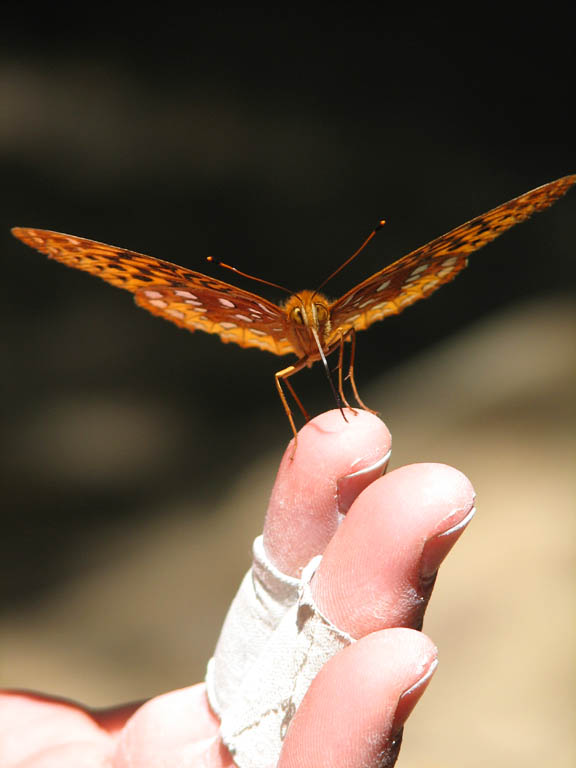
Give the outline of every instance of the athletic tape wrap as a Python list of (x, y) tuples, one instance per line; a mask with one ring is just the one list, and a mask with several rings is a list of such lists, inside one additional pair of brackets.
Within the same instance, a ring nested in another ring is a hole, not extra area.
[(271, 768), (276, 765), (289, 724), (311, 683), (321, 668), (333, 655), (354, 641), (349, 635), (341, 631), (320, 613), (312, 597), (310, 582), (322, 557), (314, 557), (304, 570), (300, 581), (279, 573), (266, 557), (260, 536), (254, 543), (254, 565), (245, 577), (228, 613), (214, 656), (209, 662), (206, 680), (210, 704), (221, 720), (221, 736), (239, 768)]
[(226, 616), (213, 657), (209, 662), (206, 676), (207, 694), (213, 711), (220, 716), (231, 707), (234, 699), (239, 693), (245, 673), (251, 666), (287, 611), (298, 599), (300, 580), (281, 573), (269, 560), (264, 550), (263, 537), (259, 535), (253, 543), (253, 566), (246, 574)]

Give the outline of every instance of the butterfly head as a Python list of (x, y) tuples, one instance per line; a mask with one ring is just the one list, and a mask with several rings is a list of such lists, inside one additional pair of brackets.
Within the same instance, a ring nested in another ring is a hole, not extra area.
[(331, 332), (330, 304), (324, 295), (305, 290), (291, 296), (286, 303), (284, 308), (287, 320), (287, 334), (297, 355), (301, 358), (310, 357), (315, 360), (319, 358), (318, 344), (315, 337), (316, 335), (323, 348)]

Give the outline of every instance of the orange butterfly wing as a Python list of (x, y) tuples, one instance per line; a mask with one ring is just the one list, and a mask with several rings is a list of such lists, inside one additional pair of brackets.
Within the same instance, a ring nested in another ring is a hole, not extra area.
[(256, 347), (281, 356), (294, 351), (286, 336), (286, 316), (281, 308), (268, 300), (219, 280), (171, 263), (132, 251), (107, 245), (87, 239), (44, 230), (21, 228), (13, 228), (12, 233), (24, 243), (65, 264), (91, 273), (116, 286), (134, 293), (136, 303), (149, 311), (191, 331), (199, 330), (219, 335), (224, 342), (233, 342), (243, 347)]
[(389, 315), (397, 314), (413, 303), (428, 296), (444, 284), (452, 280), (467, 264), (467, 255), (483, 247), (508, 229), (549, 206), (567, 191), (576, 181), (576, 175), (570, 175), (534, 189), (475, 218), (408, 254), (365, 280), (349, 291), (331, 305), (331, 318), (334, 331), (328, 343), (334, 344), (343, 332), (351, 329), (362, 330)]
[[(198, 329), (218, 335), (225, 342), (231, 341), (243, 347), (256, 347), (281, 355), (296, 352), (289, 338), (289, 321), (284, 310), (268, 300), (219, 280), (159, 259), (86, 239), (39, 229), (13, 228), (13, 234), (28, 245), (67, 265), (86, 271), (135, 294), (136, 302), (147, 310), (191, 331)], [(576, 182), (576, 175), (561, 178), (518, 197), (474, 219), (421, 247), (371, 276), (330, 305), (332, 332), (325, 341), (327, 350), (332, 348), (349, 329), (362, 330), (389, 315), (399, 313), (411, 304), (427, 296), (452, 279), (466, 266), (468, 254), (482, 247), (516, 224), (552, 204)]]
[(198, 273), (190, 273), (195, 276), (180, 284), (168, 285), (151, 285), (138, 291), (135, 298), (136, 303), (147, 310), (191, 331), (198, 329), (209, 333), (218, 334), (223, 342), (233, 342), (242, 347), (256, 347), (281, 356), (295, 351), (286, 336), (284, 312), (280, 307), (260, 297)]

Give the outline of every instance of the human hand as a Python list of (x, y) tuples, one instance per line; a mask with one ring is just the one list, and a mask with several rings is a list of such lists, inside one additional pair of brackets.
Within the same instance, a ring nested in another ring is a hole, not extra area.
[[(470, 519), (473, 507), (473, 490), (463, 474), (443, 465), (423, 464), (403, 467), (378, 480), (391, 443), (388, 431), (377, 418), (362, 410), (346, 424), (337, 410), (315, 418), (301, 431), (294, 461), (289, 460), (290, 448), (283, 459), (271, 498), (264, 528), (264, 546), (269, 557), (280, 570), (295, 577), (317, 552), (324, 555), (311, 587), (320, 610), (336, 625), (358, 640), (333, 657), (318, 674), (290, 724), (278, 764), (280, 768), (303, 766), (344, 767), (393, 765), (399, 747), (402, 725), (425, 688), (436, 664), (436, 650), (431, 641), (419, 631), (437, 568)], [(28, 693), (0, 694), (0, 768), (127, 768), (160, 766), (225, 768), (234, 764), (218, 735), (219, 723), (208, 704), (203, 684), (161, 695), (145, 703), (96, 712), (71, 703)], [(347, 515), (339, 526), (340, 513)]]

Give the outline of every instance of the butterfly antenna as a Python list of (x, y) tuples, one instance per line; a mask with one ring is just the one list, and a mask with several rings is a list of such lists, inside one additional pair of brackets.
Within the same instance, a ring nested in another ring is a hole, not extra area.
[[(243, 277), (278, 289), (291, 295), (294, 293), (294, 292), (282, 286), (259, 277), (257, 277), (241, 271), (235, 267), (222, 262), (218, 260), (217, 265), (223, 268), (228, 269)], [(205, 259), (210, 262), (215, 262), (213, 256), (209, 256)]]
[(356, 251), (320, 284), (315, 290), (312, 298), (333, 278), (352, 262), (364, 249), (374, 237), (378, 231), (384, 227), (386, 222), (383, 218)]

